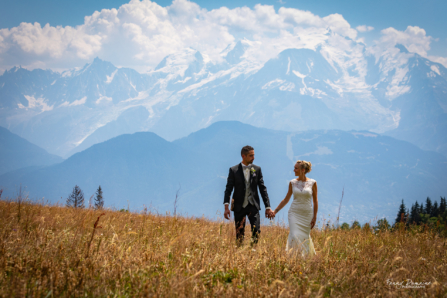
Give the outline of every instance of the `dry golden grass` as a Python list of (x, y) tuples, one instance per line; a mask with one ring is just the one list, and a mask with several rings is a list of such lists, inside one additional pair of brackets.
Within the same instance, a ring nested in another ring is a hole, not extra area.
[[(288, 234), (287, 228), (276, 226), (263, 226), (260, 241), (254, 252), (248, 244), (239, 249), (235, 247), (234, 223), (215, 222), (199, 219), (139, 214), (105, 210), (95, 231), (93, 226), (102, 212), (90, 210), (77, 210), (60, 207), (0, 201), (0, 297), (68, 297), (77, 296), (100, 297), (197, 297), (398, 297), (447, 297), (447, 253), (445, 241), (429, 231), (419, 232), (404, 230), (396, 232), (387, 231), (375, 236), (368, 230), (312, 230), (311, 234), (318, 255), (310, 259), (288, 258), (284, 250)], [(401, 288), (387, 283), (388, 279), (403, 285), (409, 284), (407, 280), (428, 284), (422, 288)]]

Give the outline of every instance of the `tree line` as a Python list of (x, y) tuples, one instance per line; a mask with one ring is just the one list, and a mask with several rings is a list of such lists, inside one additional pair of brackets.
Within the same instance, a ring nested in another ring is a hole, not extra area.
[(424, 204), (422, 201), (420, 205), (417, 201), (409, 208), (411, 209), (406, 208), (403, 198), (396, 217), (395, 221), (394, 226), (401, 224), (405, 224), (406, 226), (415, 225), (419, 226), (423, 225), (427, 225), (431, 227), (435, 228), (439, 230), (446, 230), (447, 226), (447, 206), (445, 197), (440, 197), (440, 204), (436, 201), (432, 202), (432, 201), (428, 196)]
[[(72, 208), (85, 208), (85, 203), (84, 194), (80, 187), (77, 184), (73, 189), (73, 190), (66, 200), (66, 206)], [(99, 186), (94, 196), (94, 203), (93, 205), (95, 209), (101, 209), (104, 207), (104, 203), (103, 192), (101, 186)]]
[[(376, 226), (370, 226), (370, 224), (366, 223), (362, 227), (358, 221), (354, 221), (351, 226), (346, 222), (341, 225), (340, 228), (345, 230), (359, 228), (366, 228), (374, 230), (376, 232), (386, 230), (394, 230), (402, 226), (410, 227), (421, 226), (430, 228), (436, 230), (442, 235), (447, 236), (447, 205), (445, 196), (440, 198), (440, 204), (436, 201), (433, 202), (428, 196), (424, 204), (422, 201), (420, 204), (416, 201), (409, 210), (405, 204), (403, 198), (393, 225), (390, 225), (386, 218), (380, 219), (377, 222)], [(77, 184), (66, 200), (66, 206), (72, 208), (85, 208), (84, 198), (84, 194)], [(95, 193), (94, 204), (94, 209), (102, 209), (104, 206), (103, 192), (100, 185)], [(0, 191), (0, 198), (1, 196), (1, 189)]]
[(386, 218), (378, 220), (376, 225), (371, 227), (367, 222), (362, 227), (358, 221), (354, 221), (351, 226), (346, 222), (341, 225), (340, 228), (345, 230), (359, 228), (370, 228), (376, 232), (382, 230), (388, 230), (393, 231), (403, 226), (407, 227), (423, 229), (428, 228), (437, 231), (440, 235), (447, 236), (447, 205), (445, 196), (440, 198), (440, 204), (436, 201), (433, 202), (428, 196), (426, 201), (419, 204), (417, 201), (409, 208), (406, 207), (403, 198), (393, 224), (391, 225)]

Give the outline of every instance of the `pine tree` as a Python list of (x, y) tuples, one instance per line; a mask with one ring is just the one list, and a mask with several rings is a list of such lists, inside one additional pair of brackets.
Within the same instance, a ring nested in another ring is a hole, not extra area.
[(411, 208), (409, 219), (409, 223), (412, 224), (417, 224), (416, 220), (417, 214), (416, 216), (417, 212), (417, 209), (415, 205), (412, 205)]
[(399, 210), (395, 220), (395, 227), (399, 222), (400, 224), (402, 218), (405, 224), (407, 220), (406, 216), (407, 214), (406, 209), (403, 198), (402, 201), (402, 202), (399, 208)]
[(420, 211), (420, 207), (417, 201), (416, 200), (415, 207), (415, 216), (414, 221), (415, 221), (417, 225), (419, 225), (421, 221)]
[(424, 213), (427, 214), (431, 214), (432, 212), (432, 203), (430, 198), (428, 197), (427, 196)]
[(446, 211), (447, 207), (446, 209), (447, 205), (446, 207), (446, 201), (445, 197), (443, 198), (442, 196), (440, 200), (439, 213), (442, 214)]
[(446, 198), (441, 197), (441, 201), (439, 209), (441, 217), (442, 217), (446, 224), (447, 227), (447, 213)]
[(102, 209), (104, 205), (103, 193), (101, 187), (102, 186), (99, 186), (96, 192), (96, 196), (94, 200), (94, 203), (95, 209)]
[(407, 207), (404, 219), (407, 226), (410, 222), (410, 212), (408, 208)]
[(419, 214), (421, 215), (425, 213), (425, 209), (423, 203), (421, 203), (419, 210)]
[(69, 196), (66, 201), (66, 205), (67, 207), (80, 208), (84, 208), (84, 195), (82, 191), (79, 186), (76, 185), (73, 189), (72, 193)]
[(433, 205), (432, 211), (430, 216), (433, 217), (438, 217), (439, 211), (438, 203), (436, 200)]

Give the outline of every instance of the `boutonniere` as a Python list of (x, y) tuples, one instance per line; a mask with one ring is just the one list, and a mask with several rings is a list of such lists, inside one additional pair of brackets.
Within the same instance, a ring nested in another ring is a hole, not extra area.
[(251, 172), (254, 178), (256, 176), (256, 172), (255, 174), (256, 170), (253, 168), (251, 168)]

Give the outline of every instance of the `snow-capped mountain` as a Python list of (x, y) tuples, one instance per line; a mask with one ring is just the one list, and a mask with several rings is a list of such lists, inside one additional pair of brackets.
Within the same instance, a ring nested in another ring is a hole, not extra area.
[(362, 44), (328, 31), (328, 38), (337, 38), (351, 46), (345, 51), (327, 44), (321, 44), (313, 49), (286, 49), (262, 65), (252, 58), (259, 46), (247, 39), (230, 44), (221, 54), (221, 59), (211, 61), (208, 56), (191, 48), (166, 56), (153, 71), (143, 74), (127, 68), (119, 68), (98, 58), (81, 68), (59, 73), (48, 70), (28, 70), (16, 67), (0, 75), (0, 125), (54, 154), (67, 157), (94, 144), (122, 134), (140, 131), (152, 131), (168, 140), (174, 140), (221, 120), (236, 120), (260, 127), (291, 131), (314, 129), (368, 130), (393, 136), (413, 143), (424, 149), (439, 151), (447, 156), (447, 70), (442, 65), (408, 52), (405, 47), (398, 45), (393, 51), (378, 55), (371, 52)]
[[(447, 156), (447, 70), (440, 64), (434, 63), (416, 54), (408, 58), (407, 62), (401, 67), (394, 70), (378, 83), (375, 84), (374, 90), (377, 95), (389, 108), (398, 112), (400, 118), (399, 125), (396, 129), (386, 132), (388, 135), (417, 144), (421, 149), (437, 151)], [(386, 98), (387, 92), (392, 92), (397, 89), (396, 95), (386, 102)]]

